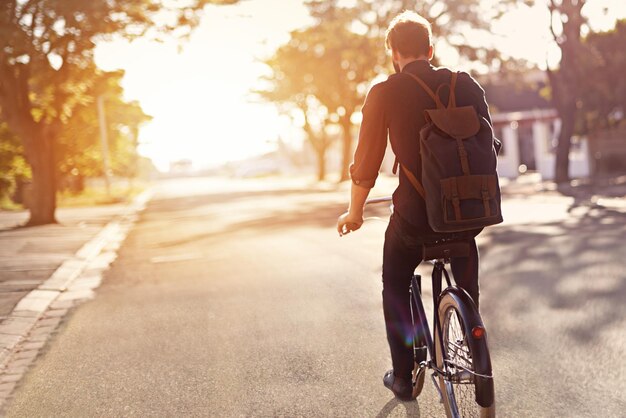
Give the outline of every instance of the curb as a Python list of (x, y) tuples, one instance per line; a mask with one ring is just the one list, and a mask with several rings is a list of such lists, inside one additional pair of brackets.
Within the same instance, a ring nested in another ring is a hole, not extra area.
[(27, 370), (29, 366), (68, 310), (77, 304), (94, 297), (94, 289), (100, 285), (103, 273), (117, 256), (117, 251), (148, 202), (152, 196), (152, 190), (148, 189), (139, 195), (118, 215), (101, 229), (96, 236), (81, 247), (73, 257), (63, 262), (50, 277), (20, 300), (9, 315), (0, 323), (0, 408), (5, 405), (13, 390)]

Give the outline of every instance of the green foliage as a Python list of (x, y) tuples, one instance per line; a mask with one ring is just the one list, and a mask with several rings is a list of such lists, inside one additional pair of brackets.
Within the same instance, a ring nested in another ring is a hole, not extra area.
[(103, 175), (102, 150), (96, 101), (99, 96), (103, 97), (108, 132), (109, 152), (113, 175), (128, 177), (135, 175), (136, 161), (136, 139), (140, 125), (152, 118), (145, 114), (137, 102), (125, 102), (122, 97), (123, 90), (120, 84), (124, 74), (123, 71), (104, 72), (94, 68), (94, 75), (89, 81), (79, 104), (75, 106), (72, 113), (58, 139), (57, 148), (57, 164), (61, 181), (75, 177), (94, 177)]
[(31, 175), (30, 168), (24, 158), (22, 148), (17, 137), (10, 132), (6, 124), (0, 122), (0, 199), (6, 199), (14, 193), (17, 181), (30, 179)]
[(147, 184), (143, 182), (136, 182), (132, 184), (122, 182), (120, 183), (113, 183), (107, 192), (105, 186), (93, 187), (87, 187), (79, 194), (72, 193), (71, 191), (63, 191), (58, 194), (58, 201), (59, 207), (74, 207), (102, 205), (122, 203), (128, 203), (136, 196), (146, 189)]

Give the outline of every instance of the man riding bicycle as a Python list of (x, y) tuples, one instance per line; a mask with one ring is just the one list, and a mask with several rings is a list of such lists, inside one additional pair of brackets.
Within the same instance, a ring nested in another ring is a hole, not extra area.
[[(363, 209), (370, 190), (374, 186), (387, 146), (388, 136), (398, 164), (403, 168), (399, 173), (399, 184), (393, 195), (394, 212), (385, 234), (382, 275), (383, 287), (383, 309), (393, 368), (384, 375), (383, 382), (401, 400), (413, 399), (411, 377), (415, 361), (426, 360), (426, 350), (422, 348), (423, 359), (414, 359), (412, 327), (409, 294), (410, 282), (415, 269), (422, 260), (422, 244), (450, 236), (433, 231), (427, 220), (425, 201), (414, 186), (411, 175), (421, 181), (421, 163), (419, 145), (420, 131), (425, 124), (424, 110), (433, 107), (433, 100), (408, 74), (418, 76), (433, 92), (450, 81), (451, 71), (445, 68), (435, 68), (430, 64), (433, 54), (430, 23), (416, 13), (407, 11), (394, 18), (386, 32), (386, 46), (391, 52), (395, 73), (385, 81), (373, 86), (367, 96), (362, 111), (363, 117), (353, 163), (350, 168), (352, 182), (349, 210), (338, 218), (337, 228), (340, 235), (359, 229), (363, 222)], [(457, 284), (468, 292), (478, 307), (479, 293), (478, 279), (479, 257), (474, 237), (483, 229), (476, 229), (454, 234), (455, 239), (467, 240), (470, 244), (470, 256), (451, 258), (451, 268)], [(458, 106), (474, 106), (477, 113), (492, 124), (483, 90), (477, 82), (466, 73), (460, 72), (456, 84), (456, 102)]]

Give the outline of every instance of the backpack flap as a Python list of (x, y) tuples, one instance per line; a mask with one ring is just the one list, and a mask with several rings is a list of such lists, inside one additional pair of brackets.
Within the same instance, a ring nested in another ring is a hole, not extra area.
[(476, 223), (478, 220), (479, 225), (487, 225), (501, 222), (500, 206), (498, 196), (498, 183), (496, 175), (465, 175), (463, 176), (440, 179), (442, 204), (444, 213), (444, 222), (447, 224), (470, 223)]
[(464, 106), (462, 107), (430, 109), (424, 110), (425, 114), (426, 120), (432, 122), (438, 129), (455, 139), (463, 139), (475, 136), (480, 131), (480, 122), (476, 111), (473, 106)]

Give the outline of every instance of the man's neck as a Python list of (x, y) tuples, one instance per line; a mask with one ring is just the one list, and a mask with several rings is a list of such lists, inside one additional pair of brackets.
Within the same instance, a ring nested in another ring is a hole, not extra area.
[(410, 63), (418, 60), (422, 60), (428, 62), (430, 62), (429, 61), (428, 57), (424, 56), (419, 56), (421, 57), (415, 57), (401, 58), (398, 62), (401, 72), (405, 66)]

